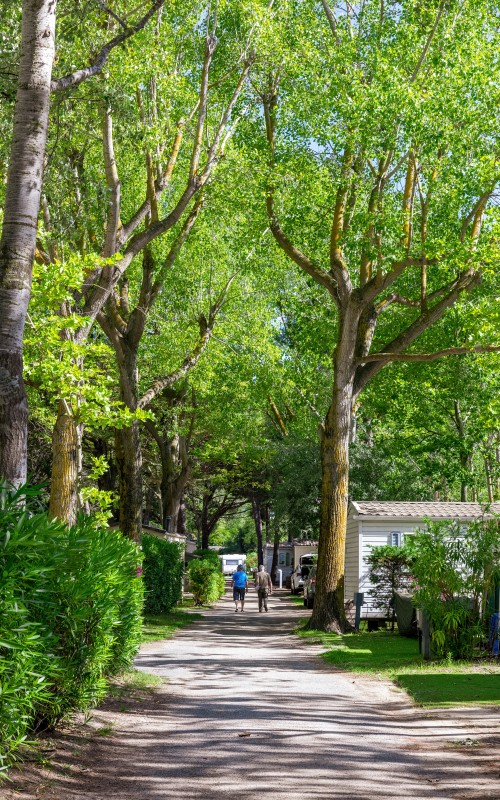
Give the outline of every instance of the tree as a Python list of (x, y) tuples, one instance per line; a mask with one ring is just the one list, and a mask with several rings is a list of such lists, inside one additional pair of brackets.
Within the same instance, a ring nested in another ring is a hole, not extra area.
[(22, 339), (29, 300), (36, 242), (49, 118), (51, 92), (76, 85), (101, 71), (112, 49), (143, 28), (155, 11), (163, 5), (164, 0), (157, 0), (139, 22), (123, 31), (104, 45), (91, 65), (53, 81), (52, 72), (55, 52), (56, 0), (24, 0), (22, 7), (22, 40), (18, 82), (0, 248), (0, 310), (2, 347), (0, 353), (0, 476), (12, 485), (19, 485), (26, 480), (27, 448), (27, 403), (22, 372)]
[[(348, 501), (350, 440), (355, 406), (363, 390), (386, 365), (396, 361), (429, 361), (449, 355), (498, 350), (497, 344), (482, 341), (425, 352), (410, 351), (412, 345), (445, 317), (446, 312), (489, 278), (489, 266), (497, 257), (498, 216), (493, 201), (499, 178), (497, 128), (491, 108), (492, 57), (498, 43), (492, 6), (488, 1), (461, 8), (443, 1), (390, 6), (371, 0), (357, 11), (349, 6), (346, 14), (338, 15), (322, 0), (322, 21), (315, 9), (303, 6), (301, 20), (282, 28), (283, 43), (307, 50), (307, 59), (294, 60), (292, 53), (279, 52), (280, 67), (269, 54), (258, 89), (263, 106), (268, 149), (267, 210), (270, 230), (279, 249), (326, 292), (336, 316), (336, 335), (331, 344), (333, 371), (330, 405), (321, 431), (322, 493), (317, 589), (311, 627), (344, 631), (347, 626), (344, 608), (344, 551)], [(309, 31), (307, 41), (297, 38), (299, 32)], [(321, 100), (313, 89), (321, 86)]]

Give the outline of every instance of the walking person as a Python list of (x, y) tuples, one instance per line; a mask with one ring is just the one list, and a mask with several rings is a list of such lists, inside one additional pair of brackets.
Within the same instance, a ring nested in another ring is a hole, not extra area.
[(238, 601), (240, 601), (242, 613), (244, 610), (245, 593), (248, 586), (248, 577), (244, 569), (243, 565), (239, 564), (236, 571), (232, 574), (233, 599), (235, 603), (235, 612), (238, 612)]
[(262, 612), (263, 608), (268, 611), (267, 599), (268, 595), (272, 594), (272, 583), (270, 575), (265, 570), (263, 565), (259, 565), (259, 571), (255, 579), (255, 585), (258, 592), (258, 598), (259, 612)]

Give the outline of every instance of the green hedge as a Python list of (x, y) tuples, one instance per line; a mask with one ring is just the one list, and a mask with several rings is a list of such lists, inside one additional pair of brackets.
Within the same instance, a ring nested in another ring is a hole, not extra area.
[(189, 572), (190, 588), (196, 605), (202, 605), (214, 602), (225, 593), (225, 580), (221, 570), (220, 561), (217, 555), (214, 551), (197, 551), (201, 557), (191, 561), (189, 565)]
[(182, 547), (178, 544), (160, 539), (150, 535), (144, 534), (142, 543), (143, 549), (143, 562), (145, 593), (145, 613), (154, 614), (170, 611), (182, 597), (182, 580), (183, 574)]
[(23, 488), (12, 496), (5, 495), (0, 498), (0, 712), (0, 770), (6, 769), (31, 731), (50, 726), (70, 711), (94, 706), (105, 694), (108, 676), (115, 674), (130, 663), (140, 643), (143, 596), (142, 580), (138, 578), (139, 551), (135, 545), (117, 532), (99, 528), (87, 517), (70, 529), (37, 510), (35, 492)]

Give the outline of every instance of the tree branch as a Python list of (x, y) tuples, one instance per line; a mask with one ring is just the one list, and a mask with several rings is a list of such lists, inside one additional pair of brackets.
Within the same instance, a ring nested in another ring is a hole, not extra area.
[[(470, 269), (461, 273), (449, 293), (431, 308), (424, 311), (408, 326), (379, 352), (383, 353), (400, 354), (418, 338), (423, 332), (429, 328), (443, 316), (447, 309), (453, 305), (461, 294), (467, 291), (471, 291), (480, 281), (480, 274)], [(358, 395), (366, 385), (383, 367), (387, 363), (387, 359), (377, 360), (372, 358), (371, 362), (358, 367), (356, 371), (354, 391), (354, 396)], [(368, 358), (367, 354), (362, 358)]]
[(139, 21), (136, 25), (120, 34), (115, 37), (102, 47), (92, 64), (51, 82), (51, 91), (56, 92), (78, 85), (88, 78), (100, 73), (104, 66), (112, 49), (121, 44), (128, 39), (144, 28), (153, 15), (164, 5), (165, 0), (157, 0), (145, 15)]
[(168, 254), (152, 286), (147, 305), (148, 310), (152, 306), (163, 286), (168, 272), (172, 267), (179, 253), (195, 223), (203, 204), (203, 196), (200, 195), (193, 207), (182, 228), (172, 245)]
[(381, 352), (368, 355), (357, 359), (358, 363), (382, 362), (386, 363), (395, 361), (400, 362), (429, 362), (437, 360), (441, 358), (453, 355), (467, 355), (479, 353), (485, 353), (500, 352), (500, 345), (476, 345), (471, 347), (454, 347), (445, 349), (431, 353), (412, 353), (406, 354)]
[(208, 82), (210, 66), (217, 42), (213, 36), (207, 35), (205, 46), (205, 51), (200, 88), (198, 112), (198, 117), (191, 158), (189, 175), (191, 180), (197, 174), (202, 143), (204, 127), (207, 109), (208, 86)]
[(431, 44), (435, 36), (445, 8), (446, 0), (441, 0), (436, 17), (433, 27), (426, 41), (416, 66), (410, 78), (410, 82), (413, 83), (416, 79), (424, 62)]
[[(161, 194), (169, 184), (177, 159), (182, 141), (186, 120), (182, 119), (177, 123), (177, 129), (168, 163), (160, 180), (155, 182), (155, 200), (157, 201)], [(123, 244), (128, 239), (141, 223), (149, 212), (151, 204), (148, 196), (127, 223), (122, 226), (119, 239), (119, 245)], [(198, 106), (199, 100), (187, 120), (188, 121), (192, 118)]]
[(101, 256), (108, 258), (114, 255), (117, 249), (117, 239), (120, 226), (121, 187), (114, 150), (113, 135), (113, 123), (110, 109), (107, 104), (103, 111), (102, 121), (103, 147), (107, 188), (109, 193), (105, 240)]
[(150, 388), (141, 398), (138, 403), (138, 408), (146, 408), (154, 399), (159, 394), (166, 388), (172, 385), (185, 375), (195, 366), (206, 347), (211, 337), (217, 314), (222, 306), (225, 297), (234, 277), (234, 275), (227, 283), (217, 301), (210, 307), (208, 319), (202, 313), (199, 318), (200, 336), (197, 344), (193, 350), (184, 360), (180, 367), (168, 375), (155, 381)]
[[(337, 284), (332, 275), (314, 264), (308, 257), (291, 242), (282, 229), (278, 221), (274, 208), (274, 187), (269, 183), (266, 198), (266, 207), (270, 230), (277, 244), (294, 263), (313, 278), (319, 284), (325, 287), (338, 305), (338, 289)], [(270, 168), (273, 169), (274, 165), (275, 131), (275, 111), (277, 104), (276, 86), (272, 86), (270, 92), (262, 97), (266, 131), (266, 137), (270, 146), (271, 156)]]
[(324, 10), (333, 36), (336, 44), (340, 42), (337, 29), (337, 25), (335, 16), (332, 10), (326, 1), (327, 0), (321, 0), (322, 4)]
[(331, 230), (330, 241), (330, 268), (342, 293), (347, 297), (351, 293), (352, 289), (350, 278), (343, 256), (341, 244), (344, 231), (344, 216), (348, 194), (350, 186), (350, 176), (353, 159), (352, 147), (346, 146), (343, 158), (341, 171), (340, 182), (337, 192)]

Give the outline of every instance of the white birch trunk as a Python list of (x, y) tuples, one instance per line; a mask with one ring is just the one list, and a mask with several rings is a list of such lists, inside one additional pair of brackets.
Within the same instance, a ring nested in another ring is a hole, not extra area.
[(26, 481), (27, 461), (27, 403), (22, 374), (22, 347), (24, 327), (30, 295), (49, 116), (51, 79), (55, 48), (56, 0), (25, 0), (23, 4), (21, 57), (13, 129), (0, 251), (0, 476), (10, 484), (18, 485)]

